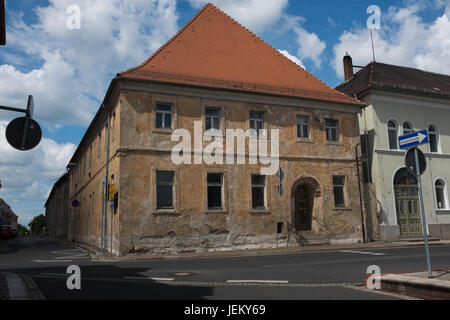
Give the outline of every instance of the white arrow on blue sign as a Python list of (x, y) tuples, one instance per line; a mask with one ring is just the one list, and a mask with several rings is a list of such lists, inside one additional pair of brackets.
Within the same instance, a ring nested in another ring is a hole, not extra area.
[(429, 142), (428, 134), (428, 130), (421, 130), (423, 131), (419, 131), (401, 136), (397, 139), (399, 139), (399, 147), (400, 149), (404, 149), (427, 143)]

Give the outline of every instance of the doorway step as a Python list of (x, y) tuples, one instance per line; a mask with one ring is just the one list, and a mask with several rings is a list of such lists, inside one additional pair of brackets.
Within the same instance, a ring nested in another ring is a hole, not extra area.
[(310, 231), (306, 231), (300, 232), (302, 231), (298, 231), (293, 233), (295, 239), (297, 243), (303, 246), (312, 246), (327, 245), (331, 244), (328, 238), (322, 235), (317, 234)]

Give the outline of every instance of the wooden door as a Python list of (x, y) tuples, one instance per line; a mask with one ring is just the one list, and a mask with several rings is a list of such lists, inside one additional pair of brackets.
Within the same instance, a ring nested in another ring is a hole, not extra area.
[(311, 206), (310, 202), (309, 191), (303, 184), (296, 189), (295, 194), (295, 227), (297, 231), (304, 231), (311, 230), (312, 218)]

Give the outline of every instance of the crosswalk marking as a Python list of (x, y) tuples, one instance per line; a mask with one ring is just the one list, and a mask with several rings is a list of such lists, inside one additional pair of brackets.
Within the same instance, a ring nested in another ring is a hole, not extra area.
[(347, 250), (342, 250), (339, 252), (346, 253), (352, 253), (359, 254), (372, 255), (377, 256), (386, 255), (386, 253), (381, 253), (373, 252), (363, 251)]

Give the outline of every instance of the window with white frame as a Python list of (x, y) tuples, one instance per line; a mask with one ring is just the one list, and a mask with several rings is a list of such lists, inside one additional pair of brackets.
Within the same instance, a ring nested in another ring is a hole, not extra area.
[(223, 174), (221, 173), (208, 173), (207, 176), (207, 201), (208, 209), (222, 209), (223, 205), (222, 204), (222, 194), (223, 178)]
[(333, 176), (333, 186), (335, 205), (337, 207), (345, 207), (345, 176)]
[(254, 129), (259, 136), (261, 130), (263, 129), (263, 112), (259, 112), (251, 111), (250, 114), (249, 118), (250, 124), (250, 129)]
[(266, 207), (265, 200), (265, 176), (261, 175), (253, 174), (255, 175), (251, 175), (252, 198), (252, 208), (257, 209), (261, 209)]
[(211, 130), (220, 130), (220, 109), (206, 108), (205, 111), (205, 129), (206, 131)]
[(389, 145), (389, 149), (394, 150), (398, 149), (398, 141), (397, 143), (398, 137), (398, 129), (397, 124), (395, 121), (391, 120), (389, 121), (388, 122), (388, 131)]
[(172, 126), (172, 109), (171, 105), (163, 104), (157, 104), (156, 107), (156, 120), (155, 127), (157, 128), (166, 129), (170, 129)]
[(435, 153), (440, 152), (438, 151), (438, 147), (439, 137), (438, 132), (435, 126), (433, 125), (429, 125), (428, 130), (429, 140), (429, 144), (430, 152)]
[(437, 204), (437, 209), (447, 209), (448, 207), (447, 202), (446, 191), (446, 187), (445, 183), (442, 179), (438, 179), (435, 183), (436, 200)]
[(339, 140), (338, 125), (338, 121), (333, 119), (326, 119), (326, 137), (328, 141), (337, 141)]
[(174, 176), (174, 171), (156, 171), (156, 183), (157, 209), (170, 209), (174, 208), (173, 202)]
[(403, 124), (403, 133), (404, 135), (409, 134), (414, 132), (414, 130), (412, 124), (406, 121)]
[(297, 137), (300, 138), (309, 138), (310, 136), (309, 117), (307, 116), (302, 116), (304, 115), (300, 116), (297, 116), (296, 121), (297, 119)]

